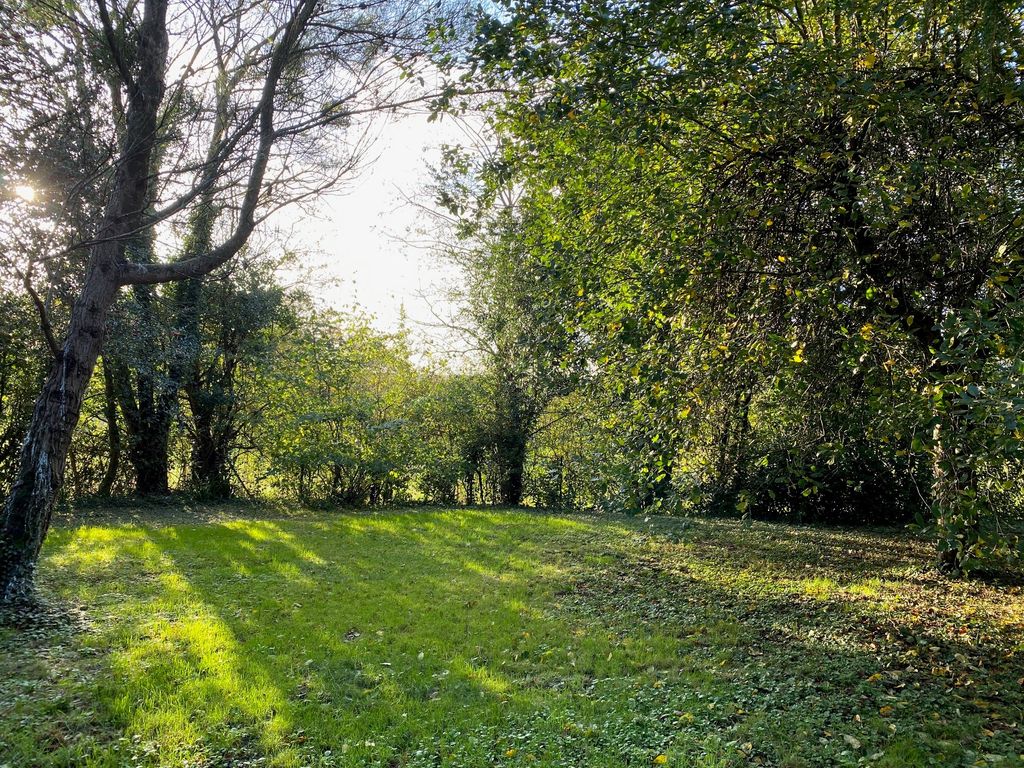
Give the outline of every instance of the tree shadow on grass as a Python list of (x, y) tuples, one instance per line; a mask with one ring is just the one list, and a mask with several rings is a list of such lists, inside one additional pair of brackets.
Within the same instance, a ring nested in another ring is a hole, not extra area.
[(754, 744), (747, 756), (758, 756), (772, 764), (829, 765), (860, 758), (882, 765), (1019, 764), (1024, 702), (1020, 681), (1024, 679), (1024, 609), (1019, 592), (976, 583), (946, 581), (924, 567), (922, 556), (905, 549), (901, 564), (891, 567), (882, 556), (861, 556), (865, 543), (885, 545), (885, 534), (857, 531), (823, 531), (821, 540), (794, 547), (790, 533), (728, 525), (724, 536), (717, 523), (702, 531), (703, 523), (672, 539), (646, 533), (585, 570), (565, 597), (571, 607), (628, 637), (641, 625), (679, 636), (678, 649), (716, 667), (730, 684), (724, 707), (743, 713), (733, 729), (737, 741)]

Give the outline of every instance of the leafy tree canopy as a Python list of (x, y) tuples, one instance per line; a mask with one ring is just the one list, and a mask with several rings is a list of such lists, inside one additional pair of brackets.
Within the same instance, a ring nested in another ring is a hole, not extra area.
[(1019, 461), (1020, 407), (1022, 167), (1021, 9), (1005, 2), (666, 3), (542, 2), (527, 0), (481, 20), (477, 42), (481, 77), (510, 91), (495, 120), (508, 151), (496, 171), (523, 185), (530, 256), (551, 322), (575, 340), (575, 347), (619, 398), (624, 428), (636, 432), (655, 485), (669, 478), (677, 489), (712, 490), (738, 507), (809, 504), (826, 497), (857, 506), (878, 495), (855, 487), (864, 470), (913, 492), (936, 527), (945, 562), (962, 568), (983, 552), (1006, 554), (1013, 541), (998, 534), (999, 515), (1009, 508), (1014, 463)]

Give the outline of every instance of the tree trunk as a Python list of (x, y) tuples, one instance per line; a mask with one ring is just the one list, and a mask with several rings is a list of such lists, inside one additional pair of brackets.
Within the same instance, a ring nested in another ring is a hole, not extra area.
[(217, 432), (214, 426), (212, 413), (205, 413), (193, 404), (193, 411), (195, 439), (191, 457), (191, 465), (192, 483), (199, 494), (207, 498), (221, 500), (231, 498), (229, 447)]
[[(156, 311), (154, 289), (148, 285), (133, 286), (133, 302), (123, 310), (128, 321), (130, 342), (116, 355), (109, 349), (116, 395), (124, 417), (128, 440), (127, 456), (135, 471), (136, 494), (140, 496), (168, 495), (169, 491), (169, 458), (170, 430), (176, 398), (172, 368), (163, 339), (167, 334), (166, 320)], [(141, 263), (154, 263), (155, 229), (148, 228), (131, 238), (127, 247)]]
[(938, 550), (937, 565), (940, 570), (952, 574), (962, 574), (969, 568), (981, 533), (981, 520), (992, 512), (987, 508), (985, 496), (976, 492), (978, 484), (971, 458), (972, 451), (966, 414), (956, 413), (957, 405), (945, 402), (945, 397), (941, 404), (946, 407), (938, 409), (931, 442), (932, 462), (932, 480), (931, 497), (938, 537)]
[(0, 539), (0, 596), (6, 601), (29, 597), (32, 586), (35, 564), (50, 524), (54, 504), (64, 477), (65, 464), (74, 428), (78, 420), (84, 394), (100, 352), (107, 316), (117, 292), (117, 244), (106, 242), (96, 247), (81, 294), (75, 304), (63, 346), (55, 360), (36, 403), (28, 433), (24, 441), (18, 475), (4, 506)]
[(501, 505), (518, 506), (522, 499), (528, 438), (530, 423), (519, 408), (515, 407), (515, 399), (505, 404), (509, 409), (500, 420), (494, 444), (497, 474), (496, 480), (497, 500)]
[(164, 75), (168, 46), (166, 27), (167, 0), (151, 0), (145, 3), (135, 54), (137, 73), (129, 84), (129, 113), (109, 197), (90, 254), (84, 282), (74, 306), (65, 337), (37, 400), (22, 451), (18, 473), (4, 507), (0, 530), (0, 596), (5, 602), (31, 596), (35, 565), (51, 520), (53, 507), (64, 477), (65, 462), (84, 396), (102, 345), (108, 315), (121, 283), (126, 237), (136, 230), (148, 202), (150, 163), (158, 127), (157, 115), (165, 90)]
[(144, 496), (169, 494), (169, 435), (171, 416), (171, 405), (165, 392), (156, 393), (152, 374), (142, 370), (136, 371), (134, 387), (131, 368), (122, 361), (112, 362), (111, 366), (114, 389), (126, 424), (128, 437), (127, 456), (135, 471), (137, 495)]
[(169, 468), (169, 458), (168, 454), (169, 438), (168, 431), (154, 421), (153, 426), (148, 435), (144, 429), (132, 442), (129, 452), (130, 459), (136, 471), (136, 494), (140, 496), (163, 496), (171, 493), (168, 480)]
[(497, 423), (493, 441), (497, 466), (496, 489), (497, 500), (503, 505), (516, 506), (521, 505), (524, 489), (525, 466), (529, 439), (536, 422), (539, 409), (517, 375), (510, 370), (499, 370), (496, 392)]
[(524, 482), (525, 443), (521, 450), (516, 445), (516, 450), (510, 455), (506, 457), (507, 461), (502, 468), (502, 474), (499, 481), (499, 493), (501, 504), (509, 506), (518, 506), (522, 501)]
[(117, 405), (112, 372), (104, 356), (103, 370), (104, 380), (104, 412), (107, 423), (108, 444), (109, 452), (108, 463), (97, 492), (98, 496), (107, 497), (111, 495), (113, 485), (116, 480), (119, 469), (121, 452), (120, 431), (117, 418)]

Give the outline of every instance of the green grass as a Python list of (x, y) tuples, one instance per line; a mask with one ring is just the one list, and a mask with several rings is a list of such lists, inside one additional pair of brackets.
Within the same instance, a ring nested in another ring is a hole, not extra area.
[(857, 532), (713, 521), (603, 519), (506, 511), (410, 511), (379, 514), (220, 520), (197, 525), (136, 515), (131, 526), (109, 522), (55, 530), (47, 544), (40, 579), (45, 594), (85, 613), (84, 628), (0, 629), (0, 766), (653, 766), (967, 766), (1024, 764), (1024, 597), (1018, 587), (942, 580), (926, 568), (931, 552), (902, 532)]

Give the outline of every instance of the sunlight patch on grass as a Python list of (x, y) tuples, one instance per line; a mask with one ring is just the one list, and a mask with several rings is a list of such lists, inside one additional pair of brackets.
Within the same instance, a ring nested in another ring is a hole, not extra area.
[(850, 585), (846, 588), (849, 593), (860, 596), (867, 597), (877, 597), (882, 593), (883, 585), (881, 579), (877, 578), (867, 580)]
[(94, 571), (113, 566), (125, 558), (151, 563), (161, 555), (148, 540), (143, 529), (131, 526), (109, 528), (85, 527), (75, 529), (72, 536), (68, 531), (53, 531), (44, 553), (46, 558), (55, 568), (76, 570), (84, 572)]
[(154, 599), (144, 599), (126, 607), (141, 619), (138, 632), (112, 633), (110, 667), (120, 693), (111, 699), (112, 712), (132, 735), (160, 746), (161, 759), (169, 763), (202, 753), (204, 744), (217, 743), (216, 732), (223, 725), (244, 725), (270, 753), (281, 746), (280, 735), (290, 729), (282, 692), (259, 665), (244, 657), (230, 625), (211, 608), (183, 574), (173, 569), (172, 559), (163, 552), (159, 563), (162, 589)]
[(826, 599), (832, 597), (837, 594), (839, 590), (839, 586), (833, 579), (825, 577), (816, 577), (802, 580), (798, 582), (800, 591), (805, 595), (819, 599)]
[(475, 666), (470, 663), (460, 659), (453, 664), (454, 671), (463, 676), (489, 694), (503, 696), (511, 692), (512, 686), (509, 680), (503, 676), (494, 672), (483, 666)]

